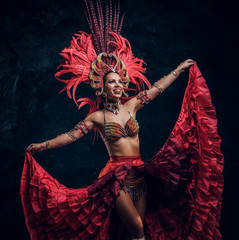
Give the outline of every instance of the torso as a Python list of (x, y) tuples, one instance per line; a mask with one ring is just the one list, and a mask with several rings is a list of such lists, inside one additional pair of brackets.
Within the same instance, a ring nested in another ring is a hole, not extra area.
[(122, 105), (123, 108), (129, 113), (129, 117), (125, 124), (123, 125), (120, 124), (116, 122), (106, 120), (106, 112), (104, 109), (104, 141), (108, 141), (113, 142), (118, 141), (120, 138), (125, 137), (123, 138), (129, 137), (133, 137), (138, 134), (139, 128), (138, 122), (137, 121), (133, 116), (129, 110), (127, 109)]
[(138, 133), (139, 127), (136, 119), (135, 118), (135, 112), (128, 106), (125, 105), (121, 107), (118, 115), (117, 115), (104, 109), (100, 110), (101, 114), (97, 121), (98, 129), (102, 138), (104, 141), (109, 154), (109, 156), (135, 156), (139, 154), (139, 142)]

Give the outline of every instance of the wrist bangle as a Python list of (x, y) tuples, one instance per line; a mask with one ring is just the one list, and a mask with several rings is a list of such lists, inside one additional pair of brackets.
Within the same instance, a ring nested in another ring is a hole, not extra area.
[(179, 76), (177, 72), (175, 71), (170, 72), (176, 77), (178, 77)]
[(46, 142), (46, 148), (49, 149), (50, 149), (50, 145), (48, 139)]

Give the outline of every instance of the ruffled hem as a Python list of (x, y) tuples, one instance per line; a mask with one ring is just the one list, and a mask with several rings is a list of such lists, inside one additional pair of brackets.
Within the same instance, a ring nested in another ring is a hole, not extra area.
[(224, 165), (224, 156), (221, 152), (221, 139), (217, 131), (217, 120), (216, 111), (212, 104), (210, 93), (207, 84), (200, 71), (195, 63), (190, 69), (190, 73), (188, 85), (185, 94), (181, 111), (177, 122), (172, 132), (175, 137), (181, 141), (189, 158), (189, 167), (190, 181), (188, 182), (186, 194), (189, 198), (189, 208), (190, 210), (186, 226), (188, 233), (187, 240), (198, 239), (209, 240), (214, 239), (218, 240), (222, 238), (218, 228), (221, 214), (222, 196), (224, 181), (222, 173)]
[[(147, 226), (147, 239), (161, 239), (165, 240), (169, 239), (206, 240), (220, 240), (222, 237), (219, 229), (219, 222), (221, 214), (222, 196), (224, 181), (222, 173), (224, 165), (224, 157), (221, 151), (221, 139), (217, 131), (217, 122), (216, 111), (212, 104), (210, 93), (205, 80), (200, 71), (195, 63), (190, 69), (189, 81), (185, 93), (179, 117), (168, 139), (160, 151), (149, 161), (145, 165), (146, 170), (151, 176), (157, 175), (164, 185), (169, 187), (163, 192), (170, 195), (170, 189), (175, 189), (173, 194), (165, 199), (175, 199), (177, 203), (169, 207), (167, 201), (156, 210), (147, 215), (145, 219)], [(186, 154), (186, 162), (183, 156), (176, 162), (170, 156), (172, 152), (167, 151), (172, 147), (177, 150), (179, 148), (172, 143), (179, 141)], [(179, 166), (185, 170), (185, 165), (187, 165), (187, 177), (183, 171), (178, 175), (172, 174), (172, 170)], [(162, 159), (162, 155), (164, 160), (157, 162), (157, 158)], [(149, 184), (151, 185), (157, 181), (155, 179)], [(177, 180), (181, 177), (180, 181)]]
[(124, 183), (124, 179), (131, 167), (131, 163), (129, 162), (118, 167), (90, 185), (79, 189), (74, 189), (68, 188), (61, 184), (44, 170), (36, 161), (31, 154), (26, 153), (24, 168), (21, 180), (21, 186), (20, 190), (24, 212), (26, 219), (26, 224), (29, 231), (31, 239), (96, 239), (105, 240), (110, 238), (107, 234), (110, 222), (111, 211), (113, 207), (115, 199)]
[[(211, 101), (211, 96), (205, 81), (195, 63), (190, 69), (189, 81), (185, 93), (180, 115), (168, 139), (160, 150), (153, 158), (142, 165), (137, 167), (140, 171), (144, 171), (148, 185), (148, 201), (145, 219), (145, 232), (147, 240), (180, 240), (184, 239), (191, 240), (221, 240), (221, 235), (218, 229), (221, 211), (223, 183), (222, 171), (224, 164), (224, 157), (220, 150), (221, 140), (217, 132), (217, 120), (216, 113)], [(115, 200), (120, 190), (124, 185), (124, 180), (133, 165), (130, 161), (115, 168), (89, 185), (79, 189), (72, 189), (64, 186), (46, 172), (36, 161), (31, 154), (26, 153), (21, 182), (20, 193), (27, 226), (31, 239), (55, 239), (59, 240), (70, 239), (78, 239), (85, 240), (94, 239), (98, 240), (121, 239), (122, 229), (113, 210)]]

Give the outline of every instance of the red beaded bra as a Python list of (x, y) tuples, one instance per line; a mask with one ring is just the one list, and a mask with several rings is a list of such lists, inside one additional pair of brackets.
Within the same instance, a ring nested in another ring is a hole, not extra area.
[(130, 118), (126, 122), (124, 127), (118, 123), (114, 122), (107, 122), (104, 114), (104, 120), (105, 124), (104, 127), (104, 131), (105, 141), (116, 141), (120, 139), (122, 137), (134, 136), (138, 134), (139, 130), (139, 125), (137, 121), (129, 111), (124, 107), (125, 110), (130, 114)]

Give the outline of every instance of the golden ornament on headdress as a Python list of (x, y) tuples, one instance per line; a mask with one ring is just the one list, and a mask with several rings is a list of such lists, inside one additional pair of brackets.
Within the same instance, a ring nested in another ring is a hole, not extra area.
[[(115, 54), (111, 53), (108, 54), (102, 51), (92, 63), (91, 66), (91, 70), (89, 74), (91, 88), (97, 89), (96, 94), (97, 95), (101, 95), (103, 92), (103, 88), (104, 84), (103, 79), (105, 75), (106, 74), (111, 71), (119, 74), (123, 83), (125, 88), (128, 88), (129, 82), (129, 77), (125, 65), (122, 60), (118, 58)], [(103, 57), (108, 59), (108, 60), (113, 63), (109, 66), (106, 62), (103, 61)], [(127, 94), (126, 94), (123, 89), (123, 93), (127, 96)]]

